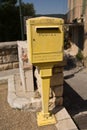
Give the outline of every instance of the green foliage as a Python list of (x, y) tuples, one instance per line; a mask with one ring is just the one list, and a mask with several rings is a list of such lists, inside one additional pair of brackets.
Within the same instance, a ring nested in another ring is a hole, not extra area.
[(17, 2), (17, 0), (1, 0), (1, 4), (10, 4), (15, 5)]
[(20, 17), (19, 19), (18, 9), (14, 6), (9, 4), (5, 4), (1, 6), (0, 11), (1, 12), (0, 15), (0, 26), (1, 24), (0, 29), (0, 41), (10, 41), (20, 39), (20, 25), (19, 27), (20, 23), (19, 25)]
[[(2, 3), (0, 7), (0, 42), (9, 41), (21, 40), (21, 30), (20, 21), (19, 6), (15, 5), (17, 1), (18, 0), (3, 0), (1, 1)], [(24, 4), (23, 2), (22, 7), (23, 16), (34, 16), (35, 12), (33, 4)]]
[(78, 55), (77, 53), (76, 57), (79, 61), (83, 60), (84, 57), (80, 49), (79, 48)]
[(34, 16), (35, 14), (34, 5), (31, 3), (26, 3), (28, 4), (22, 3), (22, 10), (23, 16)]

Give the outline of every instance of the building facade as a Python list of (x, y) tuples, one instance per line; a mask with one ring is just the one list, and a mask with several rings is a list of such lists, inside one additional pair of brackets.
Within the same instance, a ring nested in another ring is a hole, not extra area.
[(69, 33), (71, 34), (71, 38), (72, 42), (74, 42), (83, 52), (84, 57), (87, 57), (87, 0), (68, 0), (68, 9), (67, 20), (69, 27)]

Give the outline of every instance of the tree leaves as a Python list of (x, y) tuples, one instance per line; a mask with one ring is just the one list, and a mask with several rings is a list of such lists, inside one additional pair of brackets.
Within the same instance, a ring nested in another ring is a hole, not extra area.
[[(4, 0), (0, 1), (2, 2), (0, 6), (0, 42), (9, 41), (21, 40), (21, 31), (20, 20), (19, 7), (20, 6), (16, 5), (17, 0)], [(22, 12), (23, 14), (21, 15), (26, 16), (34, 16), (35, 14), (35, 12), (33, 4), (26, 3), (28, 4), (22, 3)]]
[(1, 4), (8, 4), (15, 5), (17, 2), (17, 0), (0, 0)]

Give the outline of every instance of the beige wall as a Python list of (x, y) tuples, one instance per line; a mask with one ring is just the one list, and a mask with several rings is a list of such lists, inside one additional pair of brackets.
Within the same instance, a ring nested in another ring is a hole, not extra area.
[(82, 0), (79, 0), (79, 3), (78, 0), (75, 0), (75, 2), (74, 4), (74, 0), (68, 0), (68, 8), (69, 14), (68, 18), (71, 23), (72, 21), (72, 20), (76, 18), (80, 18), (80, 17), (82, 13)]
[[(83, 5), (83, 0), (68, 0), (68, 19), (69, 23), (72, 23), (75, 18), (77, 18), (77, 19), (81, 18)], [(86, 58), (87, 54), (87, 5), (84, 6), (86, 6), (85, 9), (85, 14), (83, 15), (84, 17), (84, 38), (83, 49), (83, 53)], [(76, 36), (77, 32), (76, 34), (74, 30), (73, 38), (74, 37), (75, 40), (76, 38)]]

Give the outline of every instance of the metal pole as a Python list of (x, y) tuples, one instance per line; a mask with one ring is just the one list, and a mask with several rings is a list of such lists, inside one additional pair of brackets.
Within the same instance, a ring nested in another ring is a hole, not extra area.
[(21, 39), (24, 40), (24, 25), (22, 12), (21, 0), (19, 0), (19, 6), (20, 18), (21, 30)]

